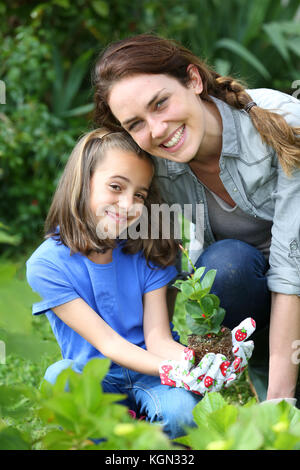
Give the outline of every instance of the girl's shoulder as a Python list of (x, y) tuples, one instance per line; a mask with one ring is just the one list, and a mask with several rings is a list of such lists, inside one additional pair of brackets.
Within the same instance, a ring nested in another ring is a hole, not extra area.
[(27, 264), (38, 263), (45, 263), (58, 265), (66, 259), (70, 257), (70, 249), (59, 241), (52, 237), (47, 239), (35, 250), (27, 261)]

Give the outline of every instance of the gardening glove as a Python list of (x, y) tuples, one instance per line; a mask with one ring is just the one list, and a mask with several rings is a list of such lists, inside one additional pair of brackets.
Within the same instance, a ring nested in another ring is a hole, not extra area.
[[(254, 343), (252, 340), (248, 341), (244, 341), (254, 332), (256, 328), (256, 324), (254, 320), (250, 316), (244, 320), (236, 327), (232, 331), (232, 342), (233, 346), (232, 351), (235, 358), (230, 367), (233, 374), (235, 374), (236, 378), (239, 378), (248, 363), (248, 360), (251, 358), (254, 347)], [(227, 386), (231, 381), (229, 379)]]
[(225, 356), (219, 354), (209, 353), (205, 355), (197, 366), (195, 368), (195, 354), (193, 350), (189, 348), (185, 348), (180, 361), (168, 360), (161, 363), (159, 369), (161, 381), (162, 384), (180, 388), (184, 388), (199, 395), (203, 395), (207, 392), (218, 391), (222, 388), (232, 374), (231, 369), (227, 370), (230, 365), (230, 361), (227, 361)]
[(182, 387), (182, 377), (188, 374), (190, 370), (194, 367), (195, 361), (195, 354), (193, 350), (187, 347), (182, 352), (180, 361), (172, 360), (166, 360), (161, 363), (159, 367), (159, 371), (161, 382), (162, 384), (171, 386), (176, 387)]

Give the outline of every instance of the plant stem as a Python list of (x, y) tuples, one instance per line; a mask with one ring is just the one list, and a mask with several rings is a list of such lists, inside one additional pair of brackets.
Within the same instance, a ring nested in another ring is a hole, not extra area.
[(195, 272), (197, 268), (195, 267), (190, 258), (188, 254), (188, 252), (180, 243), (179, 246), (181, 250), (187, 258), (194, 271)]

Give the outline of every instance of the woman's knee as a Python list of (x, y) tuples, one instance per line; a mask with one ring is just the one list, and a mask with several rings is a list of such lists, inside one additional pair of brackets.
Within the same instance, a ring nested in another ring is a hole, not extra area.
[(267, 285), (266, 272), (268, 268), (268, 264), (263, 255), (255, 248), (239, 240), (226, 239), (221, 241), (216, 242), (207, 248), (202, 254), (197, 261), (196, 266), (205, 266), (206, 270), (213, 269), (217, 271), (214, 283), (211, 292), (219, 297), (221, 302), (221, 306), (226, 309), (226, 320), (225, 325), (231, 328), (235, 326), (247, 316), (253, 316), (257, 323), (257, 328), (259, 329), (266, 325), (268, 321), (270, 308), (270, 293)]
[(205, 250), (203, 252), (196, 262), (197, 267), (204, 266), (210, 269), (219, 269), (222, 271), (229, 267), (237, 268), (242, 267), (250, 269), (259, 266), (262, 271), (267, 271), (268, 264), (263, 255), (254, 247), (242, 241), (234, 239), (225, 239), (214, 243)]

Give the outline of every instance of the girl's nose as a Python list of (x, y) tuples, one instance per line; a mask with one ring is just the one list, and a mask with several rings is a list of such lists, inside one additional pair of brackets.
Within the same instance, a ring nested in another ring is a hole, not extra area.
[(132, 206), (134, 202), (133, 197), (133, 195), (129, 193), (123, 193), (119, 198), (118, 204), (121, 209), (124, 209), (128, 211)]

